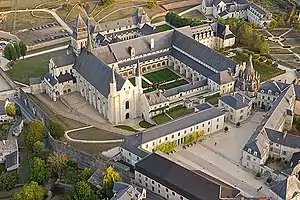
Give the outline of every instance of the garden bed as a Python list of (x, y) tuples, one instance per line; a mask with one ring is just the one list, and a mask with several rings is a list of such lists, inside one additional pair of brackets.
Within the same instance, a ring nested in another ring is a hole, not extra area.
[(158, 71), (148, 73), (143, 75), (144, 77), (153, 83), (159, 83), (171, 81), (176, 79), (180, 78), (180, 77), (169, 69), (167, 68), (165, 68)]
[(174, 119), (185, 116), (186, 115), (190, 114), (194, 112), (194, 108), (187, 108), (184, 106), (178, 106), (174, 107), (170, 109), (167, 111), (168, 115), (169, 115)]
[(161, 124), (166, 122), (171, 121), (171, 118), (170, 118), (164, 113), (153, 117), (152, 120), (157, 124)]

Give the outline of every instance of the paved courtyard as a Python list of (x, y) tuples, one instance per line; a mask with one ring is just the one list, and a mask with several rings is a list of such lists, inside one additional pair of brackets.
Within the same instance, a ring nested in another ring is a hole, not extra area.
[[(238, 128), (237, 128), (232, 124), (227, 124), (225, 125), (229, 127), (229, 132), (224, 132), (218, 133), (203, 141), (204, 146), (214, 150), (221, 154), (225, 155), (231, 159), (236, 162), (239, 162), (242, 154), (242, 150), (244, 145), (248, 140), (256, 128), (263, 117), (264, 112), (256, 112), (251, 118), (250, 120), (245, 123), (241, 123), (243, 124)], [(215, 142), (217, 142), (217, 144), (215, 147)]]
[[(260, 112), (256, 112), (249, 121), (243, 124), (238, 128), (233, 127), (233, 125), (228, 125), (230, 130), (226, 133), (222, 132), (212, 136), (201, 143), (185, 149), (180, 149), (175, 153), (169, 155), (175, 161), (193, 170), (200, 170), (224, 181), (233, 186), (238, 188), (246, 193), (246, 195), (253, 196), (273, 196), (273, 194), (262, 181), (255, 179), (254, 175), (245, 170), (240, 164), (240, 160), (243, 147), (258, 125), (263, 116), (264, 113)], [(256, 189), (263, 185), (263, 189), (258, 193)], [(215, 146), (215, 141), (218, 144)]]

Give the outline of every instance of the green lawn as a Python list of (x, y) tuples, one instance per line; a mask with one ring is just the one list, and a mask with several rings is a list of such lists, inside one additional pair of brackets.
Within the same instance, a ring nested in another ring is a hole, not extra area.
[(183, 15), (182, 16), (182, 17), (195, 19), (200, 20), (205, 20), (206, 18), (201, 12), (197, 10), (193, 10), (193, 11), (187, 13)]
[(300, 39), (298, 38), (289, 38), (282, 42), (284, 45), (299, 46), (300, 44)]
[(125, 130), (133, 132), (138, 132), (138, 130), (137, 130), (132, 127), (125, 125), (119, 125), (115, 126), (115, 127)]
[(166, 114), (159, 114), (161, 115), (154, 116), (152, 119), (155, 123), (160, 124), (167, 122), (171, 120)]
[(161, 32), (168, 30), (172, 30), (173, 28), (167, 24), (162, 24), (164, 25), (160, 25), (155, 28)]
[(262, 67), (258, 65), (254, 65), (254, 69), (260, 74), (260, 78), (261, 82), (265, 81), (272, 78), (285, 73), (285, 70), (280, 69), (280, 68), (267, 65), (263, 67)]
[(162, 85), (161, 88), (166, 90), (177, 87), (182, 85), (189, 84), (187, 83), (189, 82), (184, 79), (180, 79), (180, 80), (170, 83)]
[(8, 75), (14, 80), (22, 83), (29, 84), (29, 78), (36, 77), (44, 76), (48, 71), (48, 66), (50, 58), (62, 55), (65, 53), (65, 50), (61, 50), (59, 51), (53, 52), (33, 57), (22, 60), (19, 60), (17, 64), (14, 65), (11, 69), (7, 71)]
[(180, 7), (180, 8), (171, 9), (168, 11), (173, 12), (178, 14), (193, 7), (195, 7), (195, 5), (191, 5), (193, 6)]
[(210, 104), (214, 105), (218, 104), (218, 101), (220, 97), (220, 94), (218, 93), (210, 96), (208, 96), (205, 98), (206, 102), (210, 103)]
[(145, 78), (154, 83), (161, 83), (165, 81), (167, 82), (175, 79), (179, 78), (179, 76), (167, 68), (165, 68), (158, 71), (153, 72), (143, 75)]
[(149, 123), (146, 121), (141, 121), (139, 124), (140, 127), (145, 128), (150, 128), (151, 127), (155, 125)]
[(270, 50), (270, 54), (291, 54), (293, 53), (288, 50), (289, 49), (277, 48), (271, 48)]
[(90, 128), (89, 128), (72, 132), (68, 133), (68, 136), (72, 138), (72, 139), (87, 140), (109, 140), (122, 139), (123, 137), (124, 136), (111, 132), (110, 132), (93, 127), (92, 127)]
[(173, 108), (172, 108), (168, 111), (166, 112), (174, 119), (175, 119), (183, 116), (186, 115), (190, 114), (194, 112), (194, 108), (191, 108), (189, 109), (184, 106), (177, 106)]

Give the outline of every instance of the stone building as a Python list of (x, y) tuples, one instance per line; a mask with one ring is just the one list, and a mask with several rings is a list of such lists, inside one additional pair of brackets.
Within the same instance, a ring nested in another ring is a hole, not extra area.
[(244, 69), (241, 69), (236, 81), (235, 88), (240, 91), (246, 95), (250, 97), (255, 97), (257, 94), (258, 89), (260, 85), (260, 76), (254, 69), (252, 61), (252, 55), (250, 55), (249, 59)]

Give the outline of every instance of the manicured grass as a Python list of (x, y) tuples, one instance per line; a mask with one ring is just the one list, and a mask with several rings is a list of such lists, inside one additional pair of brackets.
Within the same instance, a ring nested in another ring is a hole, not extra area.
[(292, 60), (299, 59), (293, 54), (273, 54), (274, 57), (279, 60)]
[(179, 76), (167, 68), (165, 68), (158, 71), (153, 72), (143, 75), (145, 78), (154, 83), (158, 83), (167, 82), (179, 78)]
[(254, 65), (254, 69), (260, 74), (261, 83), (262, 82), (275, 77), (277, 76), (285, 73), (285, 70), (283, 70), (277, 67), (272, 67), (274, 66), (267, 65), (263, 67), (262, 67), (258, 65)]
[(168, 11), (173, 12), (178, 14), (193, 7), (195, 7), (195, 5), (191, 5), (193, 6), (180, 7), (180, 8), (171, 9)]
[(272, 47), (281, 47), (281, 45), (279, 43), (267, 40), (267, 41), (271, 48)]
[(153, 117), (152, 119), (155, 123), (160, 124), (167, 122), (171, 120), (167, 115), (163, 113), (163, 114), (158, 115)]
[(289, 38), (282, 42), (284, 45), (299, 46), (300, 44), (300, 39), (298, 38)]
[(139, 124), (140, 127), (145, 128), (149, 128), (154, 126), (156, 125), (151, 124), (146, 121), (141, 121)]
[(139, 131), (129, 126), (125, 125), (119, 125), (115, 126), (115, 127), (125, 130), (133, 132), (137, 132)]
[(290, 29), (271, 29), (267, 30), (274, 36), (277, 37), (283, 34), (289, 30)]
[(175, 119), (183, 116), (186, 115), (190, 114), (194, 112), (194, 108), (191, 108), (189, 109), (184, 106), (177, 106), (173, 108), (172, 108), (168, 111), (166, 112), (174, 119)]
[(13, 67), (12, 65), (12, 69), (7, 71), (8, 75), (14, 80), (22, 83), (29, 84), (29, 78), (36, 77), (40, 77), (45, 75), (48, 71), (48, 67), (50, 58), (53, 57), (59, 56), (65, 54), (66, 50), (62, 50), (54, 52), (53, 52), (33, 57), (22, 60), (19, 60)]
[(152, 20), (151, 23), (156, 23), (160, 22), (165, 21), (165, 16), (162, 16), (158, 17)]
[[(150, 86), (146, 81), (142, 79), (142, 88), (148, 88)], [(135, 78), (133, 77), (134, 78), (130, 78), (129, 80), (135, 87)]]
[(149, 88), (143, 91), (143, 93), (147, 93), (155, 91), (157, 89), (150, 87), (152, 88)]
[(270, 54), (292, 54), (288, 49), (278, 48), (271, 48), (270, 50)]
[(300, 35), (294, 30), (291, 31), (283, 36), (286, 38), (300, 38)]
[(271, 36), (267, 31), (263, 30), (253, 30), (257, 32), (263, 36), (267, 37)]
[(160, 25), (155, 28), (161, 32), (168, 30), (172, 30), (173, 28), (170, 26), (166, 24), (162, 24), (164, 25)]
[(295, 53), (300, 54), (300, 47), (296, 47), (294, 48), (290, 49)]
[(122, 139), (123, 137), (124, 136), (111, 132), (110, 132), (93, 127), (91, 128), (89, 128), (72, 132), (68, 133), (68, 136), (73, 139), (88, 140), (107, 140)]
[(187, 13), (183, 15), (182, 16), (182, 17), (195, 19), (200, 20), (205, 20), (206, 18), (201, 12), (197, 10), (193, 10), (193, 11)]
[(206, 102), (211, 103), (209, 104), (216, 105), (217, 104), (220, 97), (220, 94), (218, 93), (210, 96), (208, 96), (205, 98)]
[(162, 85), (161, 88), (166, 90), (177, 87), (183, 85), (188, 84), (188, 81), (184, 80), (185, 79), (180, 79), (180, 80), (170, 83)]

